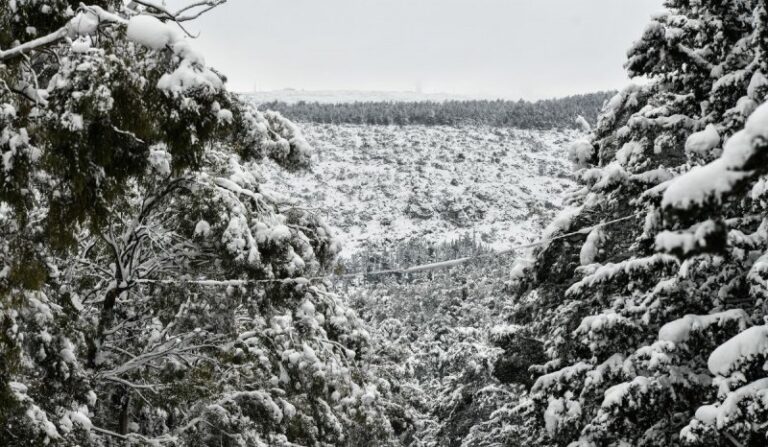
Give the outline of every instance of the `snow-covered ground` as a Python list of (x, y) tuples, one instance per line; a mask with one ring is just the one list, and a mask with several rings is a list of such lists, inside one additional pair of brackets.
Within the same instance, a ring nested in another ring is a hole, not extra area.
[(317, 209), (334, 228), (343, 247), (342, 257), (348, 257), (363, 248), (380, 249), (415, 237), (436, 243), (450, 241), (467, 234), (474, 235), (494, 249), (501, 249), (536, 239), (543, 227), (562, 206), (560, 202), (573, 183), (570, 177), (571, 170), (564, 147), (580, 135), (575, 131), (537, 131), (480, 127), (370, 126), (301, 124), (303, 132), (314, 150), (312, 172), (287, 173), (274, 167), (267, 167), (268, 188), (301, 199), (301, 206)]

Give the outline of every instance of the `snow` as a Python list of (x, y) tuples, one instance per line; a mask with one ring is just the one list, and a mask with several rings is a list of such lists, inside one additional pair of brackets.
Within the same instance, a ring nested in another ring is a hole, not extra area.
[(89, 36), (85, 36), (77, 39), (72, 42), (71, 48), (74, 53), (87, 53), (91, 48), (91, 40)]
[(630, 175), (631, 180), (649, 184), (652, 185), (658, 185), (662, 183), (666, 182), (670, 180), (675, 176), (669, 169), (663, 168), (657, 168), (650, 170), (637, 174)]
[(78, 131), (83, 130), (84, 126), (83, 115), (67, 112), (62, 115), (61, 122), (64, 128), (74, 132)]
[[(161, 21), (155, 17), (147, 15), (138, 15), (131, 18), (128, 23), (127, 32), (128, 39), (153, 50), (171, 49), (175, 55), (181, 59), (176, 69), (171, 73), (164, 74), (157, 83), (158, 88), (172, 94), (179, 94), (191, 89), (202, 88), (217, 90), (223, 88), (223, 81), (217, 74), (205, 66), (205, 62), (202, 56), (191, 48), (189, 41), (185, 39), (183, 33), (172, 24)], [(218, 118), (227, 119), (226, 113)]]
[(92, 427), (92, 422), (88, 416), (88, 412), (87, 407), (84, 406), (79, 409), (68, 413), (69, 419), (74, 422), (81, 426), (84, 430), (89, 431)]
[(222, 109), (217, 112), (217, 119), (221, 122), (228, 123), (232, 123), (233, 121), (233, 114), (230, 110), (224, 109)]
[(580, 262), (582, 266), (588, 265), (594, 262), (599, 250), (599, 246), (604, 236), (601, 228), (594, 228), (589, 234), (580, 252)]
[(333, 232), (342, 245), (341, 257), (348, 259), (364, 248), (375, 249), (415, 239), (430, 243), (449, 242), (473, 235), (497, 251), (538, 239), (542, 228), (562, 207), (562, 196), (573, 184), (570, 165), (564, 156), (562, 146), (580, 135), (574, 131), (536, 131), (490, 128), (482, 126), (450, 127), (407, 126), (403, 127), (303, 124), (301, 130), (314, 150), (311, 155), (312, 172), (286, 172), (270, 161), (264, 168), (268, 183), (263, 187), (300, 199), (295, 206), (314, 209), (334, 227)]
[(531, 393), (546, 392), (550, 389), (557, 383), (568, 381), (575, 377), (585, 374), (592, 369), (592, 365), (584, 362), (580, 362), (549, 374), (544, 375), (538, 378), (531, 389)]
[(756, 137), (768, 138), (768, 102), (757, 108), (747, 120), (744, 129), (738, 132), (726, 141), (721, 158), (703, 167), (697, 167), (672, 181), (664, 194), (661, 206), (671, 206), (679, 208), (687, 208), (693, 204), (700, 204), (709, 199), (721, 200), (721, 196), (731, 191), (737, 182), (748, 177), (750, 172), (743, 171), (745, 164), (754, 154), (755, 148), (752, 143)]
[(659, 331), (659, 340), (668, 341), (675, 343), (683, 343), (687, 342), (693, 333), (702, 331), (712, 326), (716, 325), (721, 327), (730, 322), (736, 322), (741, 330), (745, 329), (749, 318), (748, 314), (744, 311), (740, 309), (734, 309), (703, 316), (691, 315), (687, 315), (680, 319), (665, 324)]
[(499, 325), (495, 325), (490, 329), (489, 334), (493, 339), (502, 339), (508, 337), (513, 336), (520, 332), (524, 327), (519, 325), (513, 324), (501, 324)]
[(76, 358), (71, 348), (65, 348), (61, 350), (59, 354), (62, 360), (66, 363), (73, 364), (76, 362)]
[(751, 98), (747, 96), (742, 96), (737, 102), (735, 107), (729, 110), (729, 112), (734, 112), (746, 117), (750, 116), (758, 106), (757, 102)]
[(609, 263), (602, 265), (566, 290), (566, 294), (569, 295), (580, 293), (583, 289), (589, 287), (612, 280), (615, 276), (621, 274), (630, 275), (636, 272), (641, 272), (659, 268), (665, 264), (677, 263), (677, 259), (669, 255), (663, 254), (656, 254), (648, 257), (632, 259), (618, 263)]
[(758, 201), (759, 200), (768, 193), (768, 180), (764, 177), (758, 180), (753, 186), (750, 192), (750, 197), (754, 200)]
[(560, 233), (567, 231), (571, 227), (573, 219), (581, 212), (581, 208), (566, 208), (559, 213), (550, 223), (545, 229), (543, 235), (543, 239), (550, 239)]
[(678, 249), (682, 250), (684, 254), (692, 251), (698, 247), (702, 247), (706, 246), (706, 237), (716, 230), (716, 224), (713, 220), (708, 220), (697, 226), (693, 232), (682, 232), (664, 231), (658, 234), (655, 239), (655, 247), (657, 251), (671, 252)]
[(32, 405), (27, 410), (25, 414), (31, 421), (33, 425), (39, 427), (46, 435), (50, 439), (56, 440), (61, 438), (60, 434), (53, 423), (49, 421), (45, 412), (41, 408), (36, 405)]
[(756, 101), (759, 101), (763, 99), (757, 92), (758, 89), (768, 86), (768, 79), (762, 72), (758, 70), (753, 75), (748, 86), (747, 93), (749, 97)]
[(726, 376), (737, 369), (742, 361), (754, 358), (755, 357), (768, 354), (768, 326), (755, 326), (743, 331), (718, 347), (710, 356), (708, 360), (708, 367), (711, 373), (717, 375)]
[(7, 384), (9, 388), (15, 397), (17, 401), (22, 401), (26, 398), (26, 394), (28, 390), (28, 387), (22, 383), (12, 381)]
[(180, 30), (175, 29), (172, 25), (163, 22), (155, 17), (148, 15), (138, 15), (130, 18), (127, 29), (127, 38), (132, 41), (154, 50), (161, 50), (175, 43), (183, 38)]
[(759, 290), (756, 290), (752, 293), (764, 293), (768, 288), (768, 254), (763, 254), (754, 262), (747, 275), (747, 279), (753, 284), (753, 288), (756, 286), (760, 286)]
[(578, 115), (576, 119), (576, 122), (582, 131), (586, 132), (590, 132), (592, 129), (591, 130), (591, 125), (589, 123), (582, 115)]
[(632, 391), (637, 391), (641, 393), (647, 392), (651, 382), (647, 377), (637, 376), (630, 382), (626, 382), (615, 385), (607, 389), (604, 394), (604, 398), (601, 407), (606, 408), (613, 406), (621, 406), (624, 404), (625, 400)]
[(615, 157), (621, 166), (627, 167), (631, 165), (634, 159), (639, 159), (643, 157), (644, 151), (643, 146), (639, 143), (635, 141), (631, 141), (626, 143), (616, 152)]
[(203, 220), (200, 220), (196, 225), (194, 232), (194, 235), (197, 236), (207, 237), (210, 233), (211, 229), (210, 225), (207, 221)]
[(753, 135), (744, 131), (739, 131), (726, 141), (721, 159), (725, 164), (727, 168), (733, 168), (738, 169), (743, 166), (746, 161), (753, 155), (752, 141)]
[(565, 417), (572, 418), (576, 418), (580, 417), (582, 412), (580, 402), (569, 399), (561, 398), (557, 398), (555, 399), (550, 399), (548, 406), (544, 413), (545, 428), (550, 436), (554, 436)]
[(585, 140), (580, 140), (571, 144), (568, 149), (568, 156), (569, 160), (579, 167), (583, 167), (588, 165), (588, 161), (593, 157), (594, 152), (594, 148), (591, 143)]
[(719, 146), (720, 142), (720, 136), (715, 126), (709, 123), (703, 131), (697, 132), (689, 136), (685, 144), (685, 152), (701, 155), (709, 155), (713, 150)]
[(620, 162), (615, 161), (599, 171), (600, 178), (593, 186), (593, 190), (608, 189), (616, 185), (618, 185), (626, 181), (630, 177)]
[(266, 234), (266, 239), (273, 242), (277, 243), (281, 241), (291, 239), (291, 233), (290, 228), (284, 225), (278, 225), (269, 229)]
[(185, 58), (181, 62), (176, 70), (169, 74), (164, 74), (159, 80), (157, 85), (159, 89), (178, 94), (191, 89), (202, 88), (217, 90), (223, 88), (223, 82), (219, 76), (209, 69), (205, 68), (199, 68), (204, 64)]
[(599, 331), (605, 328), (612, 328), (619, 322), (627, 320), (626, 318), (614, 312), (584, 317), (578, 328), (573, 333), (581, 334), (593, 331)]
[(662, 206), (666, 207), (671, 206), (684, 209), (694, 204), (702, 204), (709, 198), (713, 196), (719, 200), (722, 195), (730, 191), (737, 182), (747, 177), (748, 173), (728, 170), (721, 158), (707, 165), (696, 167), (687, 173), (672, 180), (665, 190), (662, 201)]
[(695, 418), (707, 424), (723, 427), (730, 419), (735, 418), (743, 411), (740, 404), (746, 399), (750, 398), (768, 404), (768, 378), (764, 378), (748, 384), (728, 394), (726, 398), (721, 405), (706, 405), (698, 408), (695, 414)]
[(71, 19), (68, 26), (72, 33), (80, 36), (91, 35), (97, 32), (99, 21), (99, 17), (90, 11), (78, 13), (75, 17)]
[(150, 147), (150, 152), (148, 160), (150, 165), (157, 173), (163, 176), (169, 176), (171, 173), (171, 168), (172, 156), (167, 150), (167, 146), (163, 144), (160, 144)]
[(757, 108), (747, 120), (744, 130), (752, 136), (760, 136), (764, 138), (768, 138), (768, 103), (764, 103)]

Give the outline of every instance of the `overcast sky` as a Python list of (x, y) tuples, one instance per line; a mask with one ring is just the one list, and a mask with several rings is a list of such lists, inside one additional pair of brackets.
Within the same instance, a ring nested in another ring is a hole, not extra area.
[(628, 82), (622, 66), (628, 46), (640, 36), (651, 14), (661, 10), (662, 0), (231, 0), (189, 27), (202, 33), (196, 44), (206, 54), (207, 62), (229, 76), (230, 89), (241, 92), (287, 88), (314, 90), (376, 90), (393, 91), (416, 90), (473, 96), (535, 99), (623, 87)]

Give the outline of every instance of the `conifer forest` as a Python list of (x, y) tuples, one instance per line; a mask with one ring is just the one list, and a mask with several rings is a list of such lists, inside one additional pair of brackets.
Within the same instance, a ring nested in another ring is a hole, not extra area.
[[(355, 0), (0, 0), (0, 447), (768, 447), (768, 0), (655, 0), (655, 12), (630, 18), (641, 23), (614, 62), (620, 80), (584, 91), (575, 81), (610, 59), (600, 45), (584, 49), (595, 58), (579, 61), (562, 49), (562, 63), (574, 63), (570, 71), (513, 65), (556, 94), (433, 96), (417, 91), (394, 100), (381, 93), (324, 93), (297, 99), (302, 91), (276, 91), (270, 98), (236, 87), (241, 72), (218, 67), (241, 60), (211, 49), (211, 34), (234, 46), (249, 36), (296, 34), (290, 42), (260, 37), (249, 44), (260, 67), (249, 79), (286, 69), (320, 81), (332, 72), (300, 68), (304, 57), (334, 58), (334, 48), (310, 57), (284, 50), (277, 62), (265, 63), (271, 47), (326, 44), (339, 27), (317, 34), (273, 15), (275, 8), (326, 8), (332, 17)], [(492, 49), (448, 45), (426, 45), (458, 68), (456, 91), (481, 92), (494, 87), (467, 68)], [(542, 58), (576, 36), (559, 33), (558, 0), (535, 1), (524, 8), (549, 8), (538, 34), (515, 44)], [(395, 73), (380, 53), (357, 46), (370, 60), (349, 58), (339, 82), (361, 91)], [(494, 0), (430, 0), (437, 24), (445, 11), (481, 9), (505, 3)], [(235, 8), (246, 8), (274, 26), (228, 27), (221, 20), (245, 19)], [(417, 32), (404, 25), (381, 38), (393, 47)], [(585, 20), (610, 9), (601, 2), (577, 2)], [(356, 0), (372, 7), (401, 8), (402, 0)], [(509, 28), (527, 26), (528, 17), (508, 16)], [(500, 52), (491, 62), (503, 66), (516, 56)], [(403, 56), (403, 68), (428, 70)], [(435, 67), (433, 80), (450, 78)], [(601, 27), (620, 19), (605, 14)], [(482, 39), (480, 32), (456, 38)], [(367, 63), (376, 75), (362, 74)]]

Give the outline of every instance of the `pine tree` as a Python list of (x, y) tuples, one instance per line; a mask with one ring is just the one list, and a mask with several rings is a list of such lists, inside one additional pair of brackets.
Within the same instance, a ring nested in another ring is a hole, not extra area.
[(544, 343), (543, 352), (550, 361), (530, 369), (537, 379), (526, 397), (507, 417), (521, 435), (514, 441), (534, 445), (571, 446), (626, 445), (638, 446), (713, 445), (756, 446), (766, 444), (768, 406), (765, 365), (768, 353), (765, 325), (765, 254), (768, 247), (766, 212), (764, 198), (768, 127), (766, 99), (766, 8), (762, 1), (705, 1), (667, 0), (667, 13), (655, 17), (629, 53), (628, 74), (651, 78), (650, 84), (626, 88), (608, 103), (588, 144), (581, 143), (571, 151), (583, 186), (572, 199), (576, 207), (552, 224), (552, 234), (563, 234), (625, 217), (621, 222), (552, 242), (537, 252), (537, 260), (519, 286), (521, 291), (510, 319), (531, 329)]

